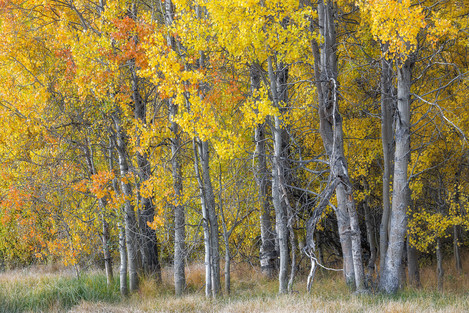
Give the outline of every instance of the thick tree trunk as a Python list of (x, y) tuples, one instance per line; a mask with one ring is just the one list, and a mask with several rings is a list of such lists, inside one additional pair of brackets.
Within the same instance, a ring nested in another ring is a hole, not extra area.
[[(124, 205), (125, 234), (128, 260), (129, 282), (129, 290), (132, 292), (138, 289), (138, 268), (137, 264), (138, 260), (138, 242), (137, 238), (138, 232), (137, 222), (133, 206), (130, 199), (133, 197), (131, 184), (123, 181), (121, 183), (121, 188), (123, 195), (126, 199)], [(119, 119), (117, 116), (113, 116), (116, 130), (116, 146), (118, 155), (119, 165), (121, 177), (127, 177), (129, 170), (127, 160), (127, 147), (123, 130), (121, 127)]]
[[(275, 233), (272, 226), (271, 211), (267, 191), (269, 183), (269, 176), (267, 168), (265, 141), (265, 124), (261, 124), (256, 126), (255, 133), (256, 153), (258, 162), (257, 163), (257, 168), (256, 179), (258, 186), (258, 194), (261, 211), (261, 216), (260, 220), (261, 226), (261, 236), (260, 259), (261, 271), (268, 277), (273, 277), (275, 269), (275, 261), (276, 257), (275, 244)], [(251, 92), (254, 92), (260, 89), (260, 76), (256, 66), (251, 66)]]
[(362, 260), (359, 224), (346, 162), (344, 155), (342, 118), (338, 110), (338, 97), (336, 51), (336, 38), (334, 22), (334, 7), (332, 1), (321, 0), (318, 4), (318, 16), (320, 32), (324, 39), (319, 48), (317, 44), (313, 43), (313, 52), (315, 56), (315, 66), (318, 94), (320, 125), (320, 131), (324, 146), (329, 159), (330, 169), (333, 180), (337, 180), (336, 192), (338, 205), (337, 210), (339, 233), (344, 259), (344, 271), (347, 283), (352, 284), (353, 280), (358, 293), (365, 289), (364, 273)]
[[(281, 181), (283, 173), (282, 163), (281, 159), (282, 155), (282, 134), (280, 120), (279, 116), (274, 116), (274, 124), (272, 129), (274, 144), (274, 151), (272, 163), (272, 200), (276, 215), (276, 227), (278, 236), (280, 261), (279, 270), (279, 294), (287, 293), (288, 289), (288, 266), (289, 262), (288, 239), (287, 219), (285, 206), (282, 200)], [(273, 69), (272, 58), (269, 57), (268, 62), (269, 78), (271, 85), (271, 90), (274, 106), (278, 107), (278, 102), (277, 87), (276, 85), (277, 79)]]
[(384, 167), (382, 192), (383, 190), (383, 212), (380, 227), (380, 244), (379, 248), (380, 254), (380, 276), (385, 265), (384, 264), (388, 244), (389, 220), (391, 210), (390, 197), (391, 178), (393, 155), (393, 132), (392, 128), (393, 120), (393, 99), (392, 92), (393, 88), (392, 83), (392, 76), (393, 72), (392, 65), (392, 61), (388, 60), (384, 57), (387, 47), (383, 46), (381, 66), (381, 125), (383, 156), (383, 165)]
[(396, 122), (395, 138), (396, 142), (394, 168), (393, 194), (390, 226), (389, 242), (385, 260), (379, 284), (379, 289), (387, 293), (396, 293), (399, 287), (399, 274), (404, 250), (405, 236), (407, 228), (407, 218), (406, 214), (408, 205), (408, 180), (407, 173), (410, 156), (410, 101), (411, 74), (412, 62), (408, 58), (398, 69), (398, 86), (397, 90), (398, 108)]

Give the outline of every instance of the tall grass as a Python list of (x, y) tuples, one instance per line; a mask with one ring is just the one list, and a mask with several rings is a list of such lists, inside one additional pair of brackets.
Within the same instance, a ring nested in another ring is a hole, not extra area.
[(83, 301), (95, 302), (99, 301), (112, 302), (119, 301), (120, 297), (117, 283), (109, 287), (106, 284), (106, 279), (103, 274), (94, 272), (86, 273), (78, 278), (72, 276), (66, 273), (58, 274), (37, 274), (17, 271), (12, 273), (3, 273), (0, 277), (0, 312), (6, 312), (10, 313), (19, 312), (62, 312), (69, 309)]
[[(153, 279), (141, 279), (139, 291), (124, 299), (120, 298), (117, 280), (112, 287), (107, 288), (104, 274), (100, 272), (87, 272), (78, 279), (70, 272), (40, 272), (37, 268), (29, 271), (14, 271), (0, 274), (0, 312), (70, 312), (79, 313), (112, 312), (116, 313), (137, 312), (267, 312), (393, 312), (469, 312), (469, 275), (458, 275), (452, 268), (452, 261), (448, 259), (444, 266), (447, 273), (444, 292), (437, 292), (433, 264), (421, 270), (423, 288), (407, 288), (395, 295), (389, 296), (376, 293), (367, 295), (356, 295), (348, 289), (340, 273), (319, 271), (316, 276), (311, 293), (306, 293), (306, 279), (304, 275), (297, 278), (294, 285), (292, 294), (279, 296), (277, 279), (265, 279), (258, 269), (245, 264), (234, 264), (232, 271), (232, 294), (213, 299), (205, 299), (203, 286), (204, 268), (202, 264), (192, 264), (186, 269), (187, 287), (185, 295), (178, 298), (174, 296), (172, 268), (163, 268), (162, 282), (158, 282)], [(469, 259), (464, 265), (464, 272), (469, 272)]]

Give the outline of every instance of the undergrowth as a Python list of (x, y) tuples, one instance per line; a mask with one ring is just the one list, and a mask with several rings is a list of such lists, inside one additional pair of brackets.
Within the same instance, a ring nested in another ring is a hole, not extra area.
[(93, 302), (104, 301), (110, 303), (120, 301), (118, 283), (114, 283), (112, 286), (108, 287), (106, 283), (106, 279), (103, 274), (95, 272), (89, 272), (82, 275), (78, 278), (68, 275), (29, 275), (29, 273), (17, 273), (13, 275), (3, 274), (0, 278), (0, 312), (10, 313), (21, 312), (63, 312), (84, 301)]
[(170, 268), (163, 269), (162, 282), (157, 282), (153, 279), (141, 279), (139, 291), (123, 299), (119, 293), (119, 283), (117, 278), (111, 287), (106, 286), (106, 278), (102, 272), (92, 271), (82, 274), (80, 278), (75, 278), (71, 272), (40, 273), (36, 268), (0, 273), (0, 312), (90, 312), (123, 312), (276, 312), (378, 312), (382, 313), (407, 312), (411, 313), (424, 312), (469, 312), (469, 276), (463, 274), (452, 280), (451, 264), (448, 264), (448, 274), (444, 292), (438, 292), (435, 287), (431, 268), (422, 269), (422, 287), (418, 289), (409, 287), (392, 296), (385, 295), (375, 292), (363, 295), (356, 295), (346, 286), (340, 273), (319, 271), (316, 276), (311, 293), (306, 293), (306, 276), (301, 274), (295, 281), (292, 294), (286, 295), (277, 295), (278, 285), (276, 278), (270, 279), (264, 278), (258, 269), (245, 264), (237, 264), (232, 271), (232, 292), (229, 296), (225, 294), (217, 299), (205, 299), (203, 286), (204, 270), (202, 264), (193, 264), (187, 268), (186, 277), (188, 285), (184, 297), (174, 297), (172, 282), (173, 273)]

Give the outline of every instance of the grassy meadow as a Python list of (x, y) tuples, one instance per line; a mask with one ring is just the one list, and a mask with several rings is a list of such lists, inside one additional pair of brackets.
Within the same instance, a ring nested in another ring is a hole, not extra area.
[[(278, 296), (277, 291), (278, 286), (276, 280), (264, 279), (257, 269), (245, 264), (236, 264), (232, 272), (232, 294), (215, 299), (205, 299), (203, 285), (204, 270), (202, 265), (197, 264), (189, 266), (186, 272), (188, 285), (186, 295), (180, 298), (174, 297), (172, 289), (172, 273), (169, 268), (163, 270), (163, 281), (158, 283), (150, 279), (142, 279), (139, 291), (126, 298), (121, 298), (117, 279), (112, 286), (108, 287), (103, 272), (95, 270), (84, 272), (77, 278), (74, 271), (64, 268), (57, 268), (53, 266), (37, 266), (26, 269), (13, 270), (0, 273), (0, 312), (123, 312), (290, 312), (413, 312), (469, 312), (469, 274), (456, 275), (452, 270), (452, 264), (449, 259), (445, 265), (446, 275), (444, 292), (436, 291), (436, 279), (434, 265), (421, 269), (422, 287), (418, 289), (408, 287), (396, 295), (390, 297), (379, 294), (359, 295), (353, 294), (344, 283), (340, 273), (318, 271), (311, 294), (305, 292), (306, 276), (297, 276), (293, 294)], [(465, 266), (465, 273), (469, 273), (469, 262)]]

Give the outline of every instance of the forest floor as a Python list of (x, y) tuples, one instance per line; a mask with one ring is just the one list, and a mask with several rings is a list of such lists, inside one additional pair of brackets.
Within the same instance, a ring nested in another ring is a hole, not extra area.
[(202, 265), (192, 265), (186, 271), (188, 287), (187, 294), (179, 298), (173, 296), (172, 275), (169, 269), (163, 270), (163, 282), (158, 283), (152, 279), (142, 279), (140, 286), (140, 290), (127, 298), (121, 298), (118, 289), (118, 282), (107, 288), (104, 273), (96, 270), (83, 272), (78, 279), (72, 270), (50, 266), (37, 266), (26, 269), (7, 271), (0, 274), (0, 312), (100, 312), (104, 313), (145, 312), (295, 312), (419, 312), (469, 312), (469, 262), (463, 271), (468, 274), (455, 275), (452, 269), (452, 263), (448, 259), (443, 293), (436, 290), (435, 266), (429, 265), (421, 270), (422, 287), (418, 289), (408, 287), (393, 297), (379, 294), (357, 295), (352, 293), (344, 283), (340, 273), (318, 271), (310, 294), (305, 291), (306, 281), (305, 276), (299, 276), (295, 281), (293, 294), (277, 296), (277, 281), (263, 278), (258, 269), (244, 264), (235, 265), (232, 271), (232, 292), (230, 296), (225, 295), (213, 300), (205, 298), (203, 287), (204, 270)]

